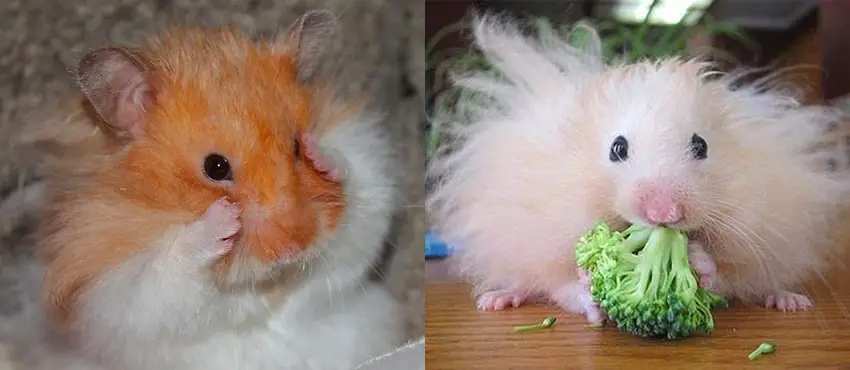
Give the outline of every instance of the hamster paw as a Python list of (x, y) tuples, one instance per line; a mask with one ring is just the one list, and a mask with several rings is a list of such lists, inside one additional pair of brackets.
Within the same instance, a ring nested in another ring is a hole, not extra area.
[(690, 242), (688, 245), (688, 258), (692, 267), (699, 276), (699, 286), (704, 289), (708, 289), (712, 286), (717, 274), (717, 268), (715, 263), (709, 254), (705, 250), (701, 244), (697, 242)]
[(579, 280), (564, 287), (554, 293), (552, 298), (561, 308), (567, 312), (577, 314), (584, 314), (589, 324), (594, 325), (603, 324), (607, 319), (607, 315), (597, 302), (593, 298), (589, 289), (589, 273), (585, 270), (579, 269)]
[(811, 308), (813, 304), (810, 298), (806, 296), (786, 291), (778, 291), (777, 293), (766, 295), (764, 304), (766, 308), (775, 308), (784, 312), (788, 311), (807, 310)]
[(318, 148), (318, 145), (312, 135), (308, 134), (302, 134), (301, 141), (305, 157), (309, 159), (316, 171), (321, 172), (329, 181), (339, 181), (342, 177), (341, 169), (333, 164), (325, 155), (321, 154)]
[(595, 325), (604, 323), (607, 319), (607, 315), (602, 309), (597, 301), (594, 300), (590, 292), (590, 272), (584, 269), (579, 269), (579, 284), (581, 284), (583, 290), (579, 297), (582, 303), (582, 308), (589, 324)]
[(477, 300), (477, 306), (480, 311), (498, 311), (513, 307), (519, 307), (527, 300), (528, 296), (508, 289), (502, 289), (500, 290), (493, 290), (482, 293)]
[(604, 324), (607, 319), (607, 314), (603, 311), (598, 302), (594, 301), (591, 296), (589, 291), (584, 299), (585, 302), (583, 306), (585, 316), (589, 324), (593, 325), (597, 325)]
[(234, 242), (232, 238), (241, 228), (241, 223), (239, 219), (242, 210), (236, 205), (230, 202), (225, 198), (221, 198), (212, 204), (201, 218), (195, 225), (192, 236), (206, 260), (215, 260), (228, 253), (232, 250)]

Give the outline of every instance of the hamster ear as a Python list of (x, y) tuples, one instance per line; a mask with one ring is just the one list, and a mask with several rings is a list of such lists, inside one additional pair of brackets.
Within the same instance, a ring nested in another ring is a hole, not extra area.
[(286, 45), (288, 50), (293, 50), (298, 69), (298, 79), (300, 83), (306, 83), (311, 80), (317, 68), (320, 57), (329, 43), (336, 30), (336, 21), (332, 13), (326, 10), (309, 11), (298, 18), (285, 33), (282, 42)]
[(147, 64), (146, 59), (137, 52), (122, 48), (111, 47), (92, 50), (82, 58), (78, 66), (77, 73), (78, 83), (83, 93), (96, 112), (116, 136), (127, 139), (137, 139), (141, 133), (141, 126), (146, 112), (153, 99), (150, 81), (146, 69)]

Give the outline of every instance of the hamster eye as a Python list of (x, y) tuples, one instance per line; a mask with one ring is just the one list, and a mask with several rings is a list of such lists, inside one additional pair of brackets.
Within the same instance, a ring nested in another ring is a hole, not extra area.
[(232, 181), (232, 172), (228, 161), (224, 156), (217, 154), (209, 154), (204, 161), (204, 171), (206, 176), (213, 181)]
[(625, 161), (628, 157), (628, 152), (629, 146), (628, 142), (626, 138), (622, 136), (617, 136), (614, 140), (610, 148), (609, 156), (610, 162), (618, 162)]
[(295, 139), (294, 141), (293, 154), (296, 158), (300, 156), (300, 144), (298, 139)]
[(707, 158), (708, 146), (706, 141), (702, 137), (697, 134), (693, 134), (690, 141), (690, 148), (693, 155), (695, 159), (699, 160), (703, 160)]

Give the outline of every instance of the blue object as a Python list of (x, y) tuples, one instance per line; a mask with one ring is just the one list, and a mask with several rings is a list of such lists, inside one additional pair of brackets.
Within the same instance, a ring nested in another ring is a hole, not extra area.
[(426, 232), (425, 237), (425, 259), (443, 258), (448, 257), (454, 250), (454, 248), (438, 238), (434, 234), (430, 232)]

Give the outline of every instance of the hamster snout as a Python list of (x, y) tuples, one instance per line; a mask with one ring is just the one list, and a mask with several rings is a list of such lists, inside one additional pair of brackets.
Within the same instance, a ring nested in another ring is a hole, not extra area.
[(668, 185), (649, 183), (651, 182), (645, 182), (637, 185), (635, 190), (636, 208), (638, 217), (644, 222), (653, 226), (663, 225), (668, 226), (674, 225), (685, 220), (685, 210), (682, 191)]

